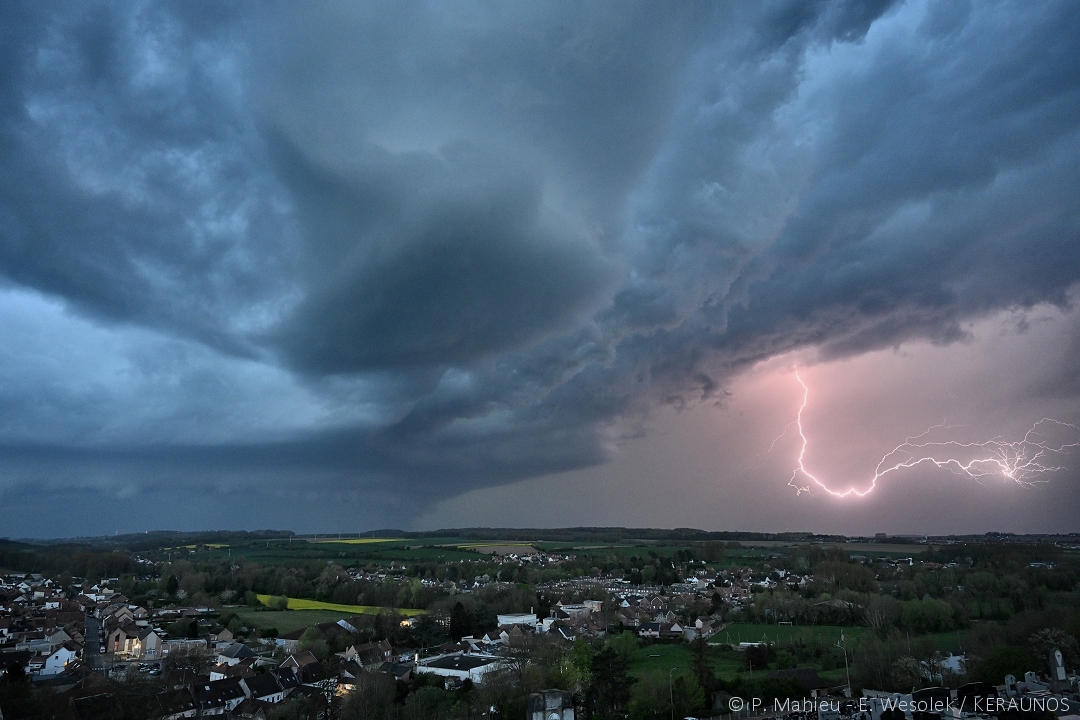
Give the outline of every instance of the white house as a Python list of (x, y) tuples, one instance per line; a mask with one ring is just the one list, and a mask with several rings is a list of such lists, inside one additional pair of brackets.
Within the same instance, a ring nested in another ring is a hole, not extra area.
[(70, 643), (65, 643), (46, 658), (42, 669), (39, 674), (43, 676), (57, 675), (63, 672), (67, 664), (77, 657), (77, 653)]
[(468, 679), (475, 683), (481, 682), (486, 674), (502, 667), (504, 663), (503, 659), (497, 657), (480, 655), (468, 655), (459, 653), (423, 660), (415, 667), (415, 672), (433, 674), (445, 677), (453, 677), (461, 680)]

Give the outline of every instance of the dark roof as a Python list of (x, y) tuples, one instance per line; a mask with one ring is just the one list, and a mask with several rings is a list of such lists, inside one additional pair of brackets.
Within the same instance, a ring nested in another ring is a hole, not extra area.
[(202, 710), (224, 706), (228, 701), (246, 697), (238, 678), (229, 678), (220, 680), (199, 683), (192, 686), (191, 689), (197, 703)]
[(257, 698), (265, 698), (280, 692), (283, 690), (276, 677), (269, 673), (261, 673), (245, 679), (244, 682), (248, 688), (252, 697)]
[(354, 648), (358, 661), (363, 665), (368, 665), (377, 664), (390, 658), (392, 651), (392, 647), (386, 640), (381, 642), (358, 645)]
[(116, 702), (115, 696), (111, 693), (104, 693), (73, 699), (71, 703), (79, 720), (105, 720), (112, 717)]
[(295, 688), (301, 685), (301, 682), (294, 669), (290, 667), (291, 668), (280, 668), (276, 670), (275, 674), (280, 684), (284, 689)]
[(796, 680), (809, 690), (827, 689), (833, 685), (822, 679), (812, 668), (797, 668), (795, 669), (778, 670), (769, 674), (769, 677), (787, 678)]
[(241, 643), (233, 643), (233, 644), (222, 650), (218, 654), (224, 657), (231, 658), (237, 658), (241, 659), (255, 656), (255, 653), (248, 647)]
[(290, 667), (301, 668), (309, 664), (319, 662), (311, 651), (304, 651), (291, 655), (283, 661), (279, 667)]
[(294, 690), (289, 699), (295, 698), (312, 697), (322, 697), (326, 693), (324, 689), (308, 685), (303, 685)]
[(260, 717), (263, 718), (269, 717), (270, 714), (278, 705), (253, 698), (249, 698), (241, 702), (232, 712), (233, 717), (252, 718)]
[(325, 666), (320, 662), (316, 661), (305, 665), (299, 669), (298, 675), (304, 684), (308, 684), (320, 682), (328, 678), (332, 675)]
[(157, 700), (161, 714), (166, 715), (178, 714), (196, 709), (196, 703), (190, 692), (186, 689), (179, 690), (168, 690), (158, 695)]
[(497, 662), (497, 658), (468, 655), (454, 655), (436, 659), (429, 662), (423, 663), (422, 667), (427, 667), (441, 669), (470, 671), (476, 668), (488, 665), (494, 662)]
[(378, 671), (391, 675), (397, 680), (406, 679), (415, 666), (411, 663), (396, 663), (388, 661), (383, 663), (379, 666)]
[(334, 635), (348, 635), (350, 632), (335, 622), (325, 622), (316, 624), (316, 628), (325, 635), (329, 636)]

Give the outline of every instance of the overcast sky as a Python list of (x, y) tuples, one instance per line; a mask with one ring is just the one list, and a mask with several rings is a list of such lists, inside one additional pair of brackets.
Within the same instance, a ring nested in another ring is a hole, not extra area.
[(1033, 486), (997, 475), (974, 479), (925, 464), (887, 475), (866, 498), (834, 498), (795, 473), (801, 446), (795, 421), (806, 387), (804, 466), (834, 489), (865, 488), (883, 454), (935, 424), (938, 441), (1018, 440), (1040, 418), (1080, 423), (1080, 5), (1055, 2), (470, 3), (52, 2), (0, 3), (0, 536), (59, 536), (165, 529), (276, 527), (321, 533), (387, 527), (626, 525), (846, 532), (1080, 531), (1080, 453), (1055, 453)]

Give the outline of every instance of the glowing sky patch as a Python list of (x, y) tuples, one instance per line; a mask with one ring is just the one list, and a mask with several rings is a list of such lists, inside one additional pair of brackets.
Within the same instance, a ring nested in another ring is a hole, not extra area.
[[(1067, 469), (1056, 459), (1080, 446), (1080, 427), (1045, 417), (1034, 423), (1019, 440), (1009, 441), (999, 437), (979, 442), (963, 442), (955, 440), (930, 440), (931, 436), (941, 433), (947, 434), (951, 427), (946, 422), (934, 425), (918, 435), (907, 438), (882, 457), (871, 476), (860, 485), (850, 485), (845, 489), (836, 489), (837, 482), (823, 479), (806, 467), (806, 454), (810, 443), (803, 425), (803, 413), (807, 406), (810, 390), (796, 369), (793, 375), (803, 390), (802, 400), (794, 424), (800, 439), (800, 448), (795, 469), (787, 484), (799, 494), (811, 492), (811, 485), (797, 483), (800, 476), (830, 495), (839, 498), (854, 496), (863, 497), (873, 492), (882, 477), (927, 463), (977, 481), (997, 476), (1027, 487), (1047, 480), (1044, 475)], [(776, 438), (770, 446), (771, 452), (780, 438)], [(1072, 436), (1074, 440), (1062, 440), (1066, 436)]]

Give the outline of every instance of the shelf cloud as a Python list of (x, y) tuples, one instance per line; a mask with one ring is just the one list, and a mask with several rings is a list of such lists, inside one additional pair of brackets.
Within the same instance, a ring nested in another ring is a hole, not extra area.
[[(800, 350), (833, 361), (917, 341), (963, 344), (976, 320), (1048, 305), (1069, 313), (1080, 265), (1080, 8), (1070, 3), (909, 2), (770, 2), (741, 5), (554, 3), (540, 5), (187, 2), (13, 2), (0, 9), (0, 468), (0, 496), (7, 507), (31, 509), (68, 492), (80, 505), (32, 525), (11, 515), (9, 534), (100, 532), (174, 522), (166, 508), (188, 502), (187, 527), (220, 524), (220, 503), (242, 503), (243, 524), (407, 524), (434, 504), (472, 490), (606, 463), (624, 438), (648, 436), (657, 409), (722, 401), (734, 379), (757, 363)], [(1046, 393), (1076, 397), (1077, 374), (1066, 367)], [(140, 511), (140, 521), (101, 517), (113, 501)]]

